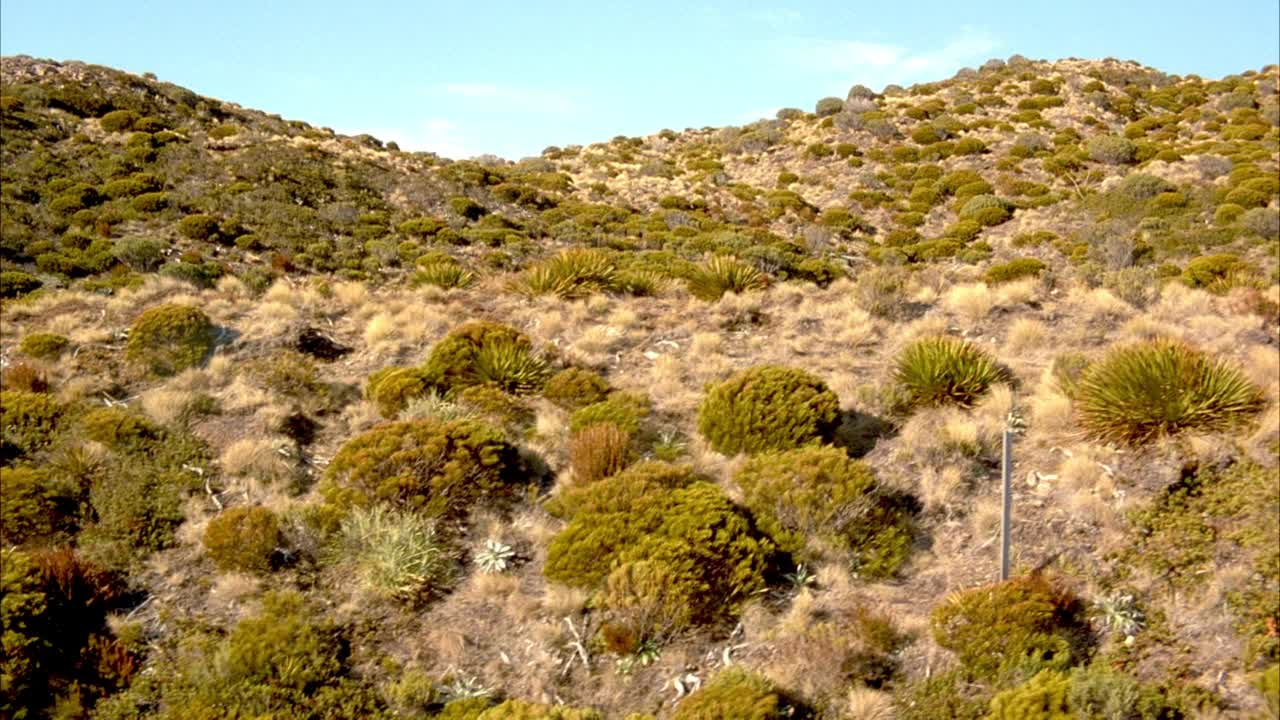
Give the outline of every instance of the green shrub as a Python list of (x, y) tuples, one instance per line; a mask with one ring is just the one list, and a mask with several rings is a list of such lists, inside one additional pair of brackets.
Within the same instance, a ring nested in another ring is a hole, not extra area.
[(698, 426), (701, 433), (716, 451), (727, 455), (789, 449), (810, 443), (830, 441), (841, 421), (839, 399), (822, 380), (802, 370), (777, 366), (758, 366), (742, 371), (710, 388), (699, 410)]
[(965, 407), (973, 405), (991, 385), (1008, 380), (1007, 375), (986, 352), (966, 340), (940, 336), (917, 339), (898, 354), (895, 361), (894, 374), (895, 381), (904, 394), (908, 408), (937, 405), (954, 404)]
[(326, 473), (326, 497), (332, 505), (365, 507), (378, 503), (389, 503), (397, 507), (425, 512), (429, 516), (464, 517), (475, 502), (483, 500), (497, 501), (510, 497), (521, 480), (518, 453), (495, 428), (470, 420), (443, 421), (425, 420), (383, 423), (347, 441), (333, 458)]
[(834, 115), (842, 111), (844, 107), (844, 101), (836, 97), (824, 97), (817, 102), (815, 106), (815, 114), (819, 117), (826, 117)]
[(463, 387), (479, 382), (476, 372), (477, 359), (484, 348), (489, 346), (505, 348), (504, 353), (523, 354), (531, 359), (532, 344), (526, 335), (511, 327), (482, 320), (467, 321), (456, 327), (434, 345), (424, 367), (429, 378), (446, 388)]
[(994, 195), (976, 195), (965, 202), (958, 214), (961, 219), (973, 220), (985, 227), (998, 225), (1008, 220), (1011, 216), (1008, 208), (1005, 203)]
[(178, 232), (185, 237), (198, 241), (208, 241), (219, 233), (219, 223), (216, 218), (205, 214), (195, 214), (182, 217), (177, 226)]
[(520, 291), (530, 295), (542, 295), (549, 294), (568, 299), (576, 299), (600, 292), (606, 292), (616, 289), (617, 273), (616, 262), (611, 254), (599, 249), (573, 249), (564, 251), (525, 270), (515, 287)]
[(1068, 698), (1071, 682), (1066, 674), (1044, 669), (1022, 685), (999, 693), (992, 698), (989, 713), (984, 720), (1075, 720), (1078, 716), (1072, 712)]
[(743, 293), (764, 288), (766, 284), (765, 277), (754, 267), (729, 256), (721, 255), (713, 255), (696, 268), (688, 279), (687, 284), (690, 294), (704, 301), (713, 302), (721, 298), (726, 292)]
[(1269, 711), (1273, 717), (1280, 717), (1280, 663), (1273, 663), (1256, 678), (1254, 685), (1263, 696)]
[(632, 458), (631, 437), (612, 423), (596, 423), (583, 428), (572, 436), (569, 446), (569, 457), (575, 483), (582, 484), (591, 483), (613, 475), (625, 468)]
[(633, 436), (639, 433), (642, 421), (649, 415), (651, 404), (648, 397), (640, 394), (620, 392), (613, 392), (605, 400), (588, 405), (574, 412), (570, 417), (570, 432), (576, 433), (592, 425), (604, 423), (612, 424), (625, 433)]
[(1089, 437), (1101, 441), (1129, 445), (1138, 445), (1186, 430), (1209, 432), (1227, 430), (1246, 422), (1264, 407), (1263, 393), (1237, 369), (1175, 340), (1157, 339), (1115, 348), (1102, 359), (1089, 366), (1081, 377), (1076, 403), (1077, 422)]
[(438, 385), (427, 371), (418, 367), (396, 367), (392, 366), (376, 371), (369, 376), (365, 389), (365, 397), (377, 405), (383, 417), (390, 418), (396, 417), (413, 399), (423, 397), (438, 389)]
[(68, 529), (73, 526), (75, 507), (74, 498), (69, 498), (51, 479), (47, 470), (22, 465), (0, 469), (0, 540), (5, 546), (20, 545), (30, 542), (48, 539), (60, 530)]
[(198, 309), (180, 305), (162, 305), (145, 310), (131, 326), (125, 353), (126, 360), (150, 373), (163, 376), (172, 375), (203, 362), (213, 348), (216, 332), (208, 317)]
[(42, 281), (29, 273), (13, 270), (0, 271), (0, 298), (15, 298), (31, 293), (43, 285)]
[(454, 575), (454, 562), (449, 549), (438, 535), (434, 522), (412, 511), (403, 511), (376, 506), (369, 508), (354, 508), (341, 524), (338, 556), (342, 562), (350, 565), (352, 574), (366, 590), (376, 595), (415, 605), (442, 593)]
[(160, 431), (144, 418), (126, 409), (117, 407), (100, 407), (85, 412), (78, 420), (84, 437), (113, 448), (138, 449), (159, 437)]
[(217, 566), (224, 571), (240, 571), (262, 573), (272, 570), (273, 556), (283, 544), (283, 538), (276, 515), (268, 509), (261, 507), (236, 506), (223, 511), (209, 521), (203, 536), (203, 544), (207, 553)]
[(485, 710), (476, 716), (475, 720), (603, 720), (603, 716), (595, 710), (578, 708), (561, 705), (550, 705), (511, 699)]
[(680, 702), (671, 716), (672, 720), (780, 720), (804, 715), (803, 709), (795, 706), (766, 678), (736, 667), (722, 670), (704, 686)]
[(984, 274), (984, 280), (989, 284), (997, 284), (1039, 275), (1047, 267), (1043, 261), (1033, 257), (1021, 257), (1007, 262), (989, 267)]
[(208, 138), (218, 140), (223, 139), (237, 135), (241, 129), (233, 123), (223, 123), (208, 129)]
[(159, 239), (143, 237), (130, 237), (116, 240), (113, 246), (112, 253), (115, 258), (137, 272), (150, 272), (156, 270), (164, 261), (164, 251), (169, 244)]
[(955, 653), (960, 663), (974, 678), (994, 680), (1003, 669), (1028, 663), (1047, 669), (1064, 669), (1082, 658), (1087, 647), (1088, 627), (1083, 603), (1072, 593), (1039, 574), (1031, 574), (1003, 582), (955, 593), (933, 609), (930, 619), (933, 636), (938, 645)]
[(140, 119), (138, 114), (129, 110), (116, 110), (103, 115), (100, 119), (100, 123), (103, 130), (110, 133), (115, 133), (124, 132), (132, 129), (136, 122)]
[(717, 486), (703, 481), (672, 488), (624, 472), (581, 488), (571, 503), (573, 513), (564, 529), (551, 540), (543, 573), (551, 581), (589, 589), (601, 588), (614, 570), (636, 561), (655, 563), (645, 573), (648, 579), (663, 581), (652, 590), (660, 595), (679, 598), (690, 622), (701, 624), (733, 616), (748, 597), (764, 586), (764, 576), (771, 566), (774, 550), (770, 541), (756, 537), (749, 518), (740, 513)]
[(903, 503), (880, 490), (870, 468), (849, 458), (843, 450), (830, 446), (812, 446), (793, 450), (756, 455), (735, 474), (734, 481), (743, 492), (743, 502), (752, 512), (761, 530), (783, 550), (811, 566), (832, 555), (852, 555), (854, 566), (860, 574), (872, 577), (891, 576), (908, 556), (913, 537), (909, 513), (902, 507)]
[(168, 198), (166, 193), (162, 192), (148, 192), (135, 196), (130, 203), (130, 207), (134, 210), (145, 213), (152, 213), (161, 211), (168, 206)]
[(1235, 275), (1252, 274), (1254, 268), (1236, 255), (1225, 253), (1198, 257), (1190, 261), (1182, 273), (1181, 278), (1188, 286), (1198, 288), (1209, 288)]
[(53, 439), (55, 430), (63, 413), (63, 408), (58, 402), (47, 394), (18, 390), (0, 390), (0, 436), (5, 444), (11, 444), (22, 452), (29, 453), (50, 443)]
[(19, 350), (28, 356), (40, 359), (54, 359), (60, 356), (71, 342), (64, 336), (52, 333), (37, 332), (25, 335), (19, 345)]
[(609, 392), (609, 384), (600, 375), (592, 371), (574, 367), (570, 367), (556, 373), (548, 379), (542, 390), (543, 396), (558, 406), (568, 410), (576, 410), (605, 400)]
[(455, 196), (448, 199), (448, 203), (451, 210), (456, 214), (468, 220), (474, 221), (478, 220), (488, 214), (488, 209), (476, 202), (464, 196)]
[(180, 468), (139, 461), (134, 454), (126, 461), (113, 464), (111, 471), (95, 479), (89, 491), (89, 500), (97, 519), (81, 535), (81, 543), (92, 548), (95, 556), (100, 557), (112, 566), (122, 566), (150, 551), (171, 547), (174, 542), (173, 532), (185, 519), (182, 509), (183, 491), (192, 474)]
[(1137, 149), (1133, 142), (1123, 137), (1107, 135), (1100, 135), (1090, 139), (1086, 145), (1086, 150), (1091, 160), (1111, 165), (1121, 165), (1133, 162), (1136, 155)]

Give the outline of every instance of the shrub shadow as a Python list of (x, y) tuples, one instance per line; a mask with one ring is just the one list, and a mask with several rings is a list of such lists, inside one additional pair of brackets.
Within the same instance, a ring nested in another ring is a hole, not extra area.
[(836, 431), (834, 441), (836, 445), (842, 447), (852, 458), (862, 458), (872, 450), (880, 439), (895, 437), (898, 431), (895, 425), (885, 418), (855, 410), (842, 413), (842, 423)]

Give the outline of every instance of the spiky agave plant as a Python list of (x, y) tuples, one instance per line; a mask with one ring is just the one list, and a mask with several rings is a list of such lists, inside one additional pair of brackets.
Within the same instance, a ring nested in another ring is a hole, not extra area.
[(756, 268), (733, 257), (724, 255), (714, 255), (709, 258), (690, 275), (687, 285), (691, 294), (700, 299), (709, 302), (715, 302), (727, 292), (741, 293), (765, 288), (766, 283), (765, 276)]
[(538, 391), (545, 382), (549, 374), (548, 363), (523, 344), (504, 338), (500, 338), (481, 347), (477, 353), (471, 371), (475, 384), (491, 384), (510, 394), (526, 394)]
[(951, 404), (967, 407), (972, 405), (994, 384), (1008, 380), (1008, 375), (989, 354), (967, 341), (943, 336), (920, 338), (905, 348), (896, 359), (894, 374), (896, 382), (905, 393), (907, 404), (910, 408)]
[(431, 285), (445, 289), (464, 288), (471, 284), (474, 279), (474, 274), (455, 263), (439, 261), (420, 265), (413, 279), (414, 283), (420, 285)]
[(1221, 431), (1240, 425), (1264, 408), (1264, 395), (1236, 368), (1174, 339), (1158, 338), (1116, 348), (1086, 370), (1080, 381), (1075, 407), (1078, 424), (1090, 439), (1126, 445), (1139, 445), (1186, 430)]
[(573, 299), (611, 290), (615, 287), (617, 272), (616, 264), (610, 254), (598, 249), (571, 249), (536, 264), (526, 270), (514, 286), (516, 290), (528, 295), (554, 295), (567, 299)]

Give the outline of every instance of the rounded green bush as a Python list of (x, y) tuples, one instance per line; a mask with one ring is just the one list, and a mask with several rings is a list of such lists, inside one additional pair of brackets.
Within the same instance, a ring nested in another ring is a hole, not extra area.
[(636, 393), (614, 392), (602, 401), (590, 404), (574, 412), (570, 417), (569, 425), (571, 433), (576, 433), (592, 425), (607, 423), (614, 425), (628, 435), (638, 434), (642, 422), (649, 415), (651, 404), (649, 398)]
[(0, 271), (0, 298), (16, 298), (30, 293), (44, 285), (40, 279), (28, 273), (14, 270)]
[(349, 440), (334, 457), (326, 473), (328, 483), (325, 494), (331, 505), (343, 507), (388, 503), (398, 507), (423, 511), (432, 516), (464, 517), (474, 503), (483, 500), (493, 501), (509, 498), (522, 479), (517, 450), (506, 442), (501, 432), (487, 425), (471, 420), (440, 421), (425, 419), (415, 421), (383, 423)]
[(830, 446), (811, 446), (793, 450), (760, 454), (753, 457), (735, 474), (734, 481), (743, 492), (743, 503), (752, 513), (760, 529), (783, 550), (811, 565), (834, 555), (850, 554), (860, 574), (881, 578), (893, 574), (907, 558), (912, 541), (910, 515), (898, 501), (881, 491), (871, 470), (860, 462), (850, 459), (843, 450)]
[(70, 343), (69, 339), (61, 335), (50, 333), (37, 332), (25, 335), (19, 346), (19, 350), (28, 356), (40, 359), (54, 359), (61, 355)]
[(116, 110), (103, 115), (100, 119), (100, 123), (103, 130), (110, 133), (124, 132), (132, 129), (135, 124), (139, 119), (138, 113), (128, 110)]
[(809, 443), (830, 441), (841, 421), (839, 399), (822, 380), (802, 370), (778, 366), (757, 366), (737, 373), (725, 381), (711, 387), (699, 410), (698, 429), (716, 451), (728, 455), (795, 448)]
[(217, 234), (219, 229), (219, 224), (217, 219), (209, 215), (203, 214), (194, 214), (184, 217), (178, 224), (177, 229), (180, 234), (190, 239), (200, 241), (207, 241)]
[(1086, 150), (1091, 160), (1112, 165), (1121, 165), (1133, 162), (1136, 156), (1137, 148), (1133, 142), (1123, 137), (1108, 135), (1102, 135), (1091, 138), (1086, 145)]
[(1198, 257), (1189, 262), (1181, 275), (1182, 281), (1191, 287), (1202, 288), (1212, 287), (1216, 283), (1227, 279), (1235, 275), (1245, 275), (1253, 273), (1253, 269), (1251, 265), (1234, 254), (1223, 253)]
[(162, 305), (145, 310), (131, 326), (125, 353), (127, 361), (155, 375), (168, 376), (202, 363), (212, 350), (216, 337), (216, 330), (207, 316), (197, 308), (181, 305)]
[(605, 400), (609, 393), (609, 386), (606, 380), (596, 373), (582, 368), (571, 367), (560, 371), (549, 378), (543, 388), (542, 392), (543, 396), (558, 406), (568, 410), (576, 410)]
[(1138, 445), (1186, 430), (1209, 432), (1229, 430), (1246, 422), (1264, 408), (1264, 394), (1236, 368), (1217, 360), (1179, 341), (1161, 338), (1118, 347), (1084, 370), (1078, 386), (1075, 409), (1078, 424), (1091, 439), (1127, 445)]
[(53, 487), (47, 470), (22, 465), (14, 467), (5, 467), (0, 473), (0, 540), (5, 546), (18, 545), (47, 538), (65, 524), (66, 504)]
[(995, 679), (1003, 668), (1032, 659), (1049, 668), (1064, 669), (1081, 658), (1088, 643), (1089, 630), (1084, 604), (1072, 593), (1039, 574), (1033, 574), (953, 594), (932, 610), (930, 621), (933, 637), (940, 646), (955, 653), (959, 662), (977, 678)]
[(91, 440), (110, 446), (137, 447), (159, 437), (160, 431), (144, 418), (123, 408), (115, 407), (99, 407), (85, 413), (78, 419), (84, 436)]
[(815, 108), (815, 114), (820, 117), (825, 117), (837, 114), (844, 109), (844, 101), (836, 97), (825, 97), (816, 102)]
[(672, 720), (781, 720), (794, 717), (801, 708), (793, 707), (767, 678), (736, 667), (732, 667), (722, 671), (701, 688), (680, 702), (671, 716)]
[(1079, 716), (1073, 712), (1068, 698), (1072, 683), (1068, 676), (1060, 672), (1045, 669), (1020, 686), (999, 693), (991, 699), (989, 714), (983, 720), (1074, 720)]
[(116, 240), (112, 249), (112, 253), (115, 258), (137, 272), (150, 272), (156, 270), (164, 261), (164, 250), (168, 247), (168, 243), (159, 239), (144, 237), (130, 237)]
[(997, 284), (1020, 279), (1026, 277), (1034, 277), (1043, 272), (1047, 266), (1043, 261), (1033, 257), (1021, 257), (1007, 262), (989, 267), (984, 274), (984, 280), (989, 284)]
[(0, 395), (0, 437), (23, 452), (31, 452), (52, 442), (55, 429), (63, 413), (63, 407), (47, 394), (17, 390), (1, 390)]
[(1010, 218), (1009, 210), (1005, 203), (994, 195), (987, 194), (974, 196), (965, 202), (958, 214), (961, 219), (973, 220), (985, 227), (1001, 224)]
[(273, 555), (283, 543), (283, 538), (276, 515), (267, 508), (238, 506), (223, 511), (209, 521), (203, 536), (203, 544), (210, 557), (222, 570), (263, 573), (271, 570)]
[(392, 418), (398, 415), (412, 399), (425, 396), (439, 388), (437, 384), (425, 369), (418, 367), (396, 367), (392, 366), (376, 371), (369, 376), (365, 389), (365, 397), (378, 406), (383, 417)]
[[(639, 561), (654, 563), (644, 573), (648, 580), (663, 580), (654, 592), (680, 598), (690, 623), (712, 622), (735, 614), (746, 599), (764, 586), (764, 575), (772, 565), (774, 545), (754, 532), (751, 521), (713, 483), (696, 481), (674, 488), (626, 471), (578, 489), (569, 505), (573, 512), (566, 527), (551, 540), (543, 573), (551, 581), (589, 589), (601, 588), (614, 569)], [(638, 599), (630, 597), (627, 604), (635, 605)]]

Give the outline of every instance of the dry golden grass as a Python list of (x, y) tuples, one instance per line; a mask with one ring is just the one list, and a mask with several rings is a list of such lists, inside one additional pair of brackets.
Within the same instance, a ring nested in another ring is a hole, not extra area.
[(948, 465), (939, 468), (933, 467), (925, 467), (918, 474), (918, 493), (927, 513), (949, 515), (961, 506), (961, 494), (965, 487), (966, 482), (963, 470), (955, 465)]
[(982, 497), (975, 501), (969, 514), (969, 529), (973, 543), (980, 544), (985, 543), (993, 539), (999, 531), (1001, 522), (1002, 506), (1000, 497)]
[(293, 461), (278, 451), (283, 445), (279, 439), (266, 437), (240, 439), (227, 446), (221, 454), (219, 460), (223, 473), (227, 476), (252, 478), (265, 485), (275, 485), (291, 477), (294, 471)]
[(1003, 354), (1008, 355), (1022, 355), (1030, 353), (1043, 353), (1051, 350), (1052, 346), (1047, 342), (1050, 330), (1044, 323), (1033, 318), (1018, 318), (1013, 321), (1007, 331)]
[(951, 288), (943, 298), (944, 307), (950, 312), (971, 323), (976, 323), (985, 318), (998, 303), (998, 299), (995, 293), (984, 283), (974, 283), (976, 284), (957, 285)]
[(582, 613), (590, 596), (585, 590), (552, 584), (546, 587), (541, 602), (542, 610), (554, 618), (573, 617)]
[(893, 720), (896, 716), (896, 710), (892, 694), (885, 691), (859, 686), (849, 690), (845, 702), (843, 717), (859, 720)]
[(348, 311), (357, 309), (369, 301), (369, 289), (361, 282), (338, 282), (333, 284), (332, 289), (334, 298), (342, 307)]

